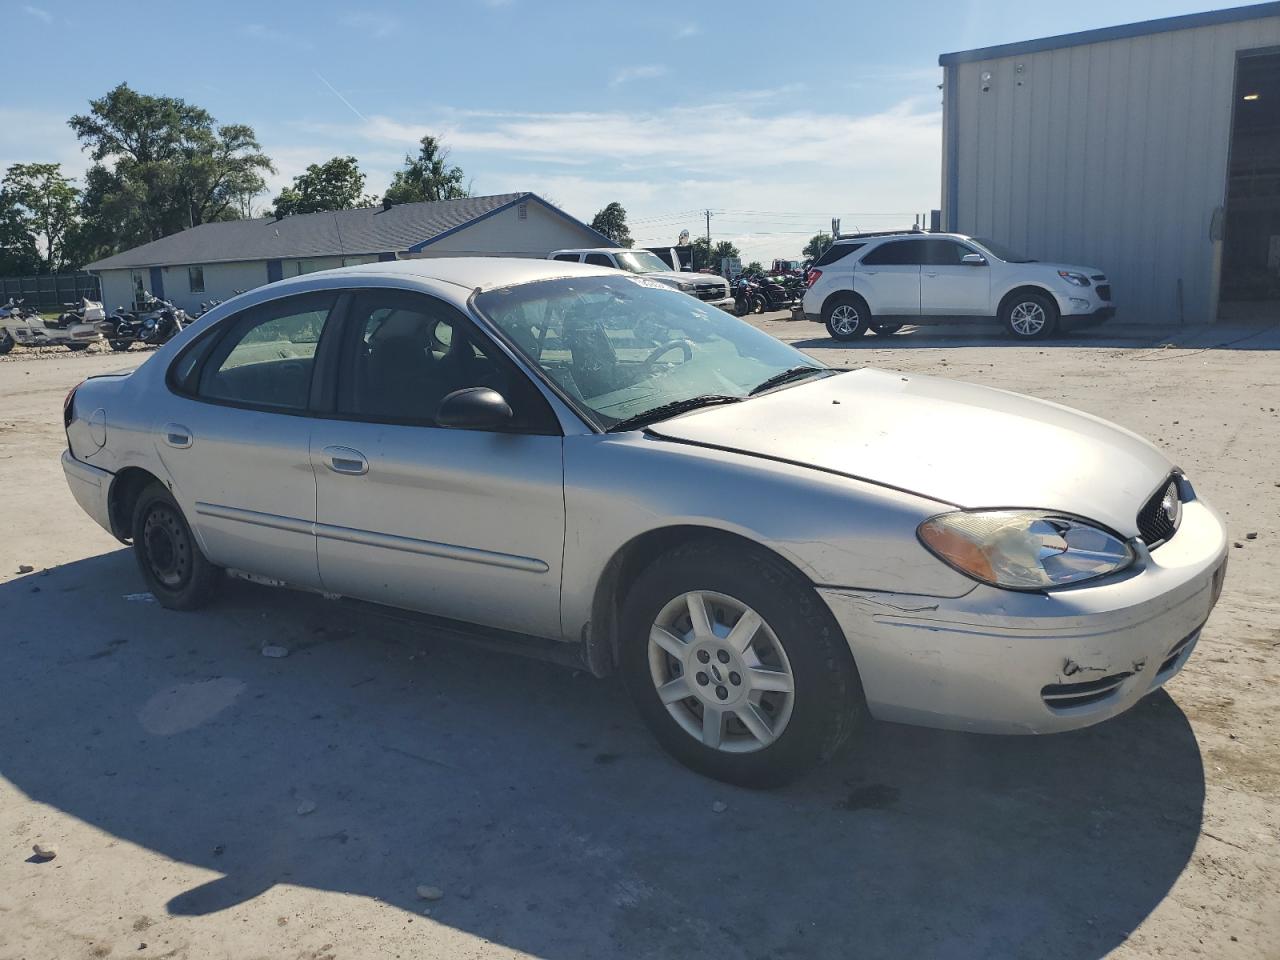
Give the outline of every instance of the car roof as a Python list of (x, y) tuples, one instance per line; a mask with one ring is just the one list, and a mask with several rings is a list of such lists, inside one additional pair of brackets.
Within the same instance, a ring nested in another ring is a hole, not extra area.
[(370, 263), (305, 274), (304, 278), (313, 278), (321, 274), (328, 276), (391, 276), (414, 277), (451, 283), (469, 290), (480, 289), (484, 290), (569, 276), (617, 276), (617, 271), (612, 268), (543, 259), (491, 257), (434, 257)]
[(568, 248), (552, 251), (552, 255), (564, 253), (583, 254), (593, 253), (614, 254), (621, 252), (625, 252), (625, 248)]
[(904, 239), (941, 239), (971, 240), (969, 236), (956, 233), (950, 233), (919, 231), (903, 231), (892, 233), (881, 233), (862, 235), (851, 235), (840, 237), (832, 243), (837, 244), (865, 244)]

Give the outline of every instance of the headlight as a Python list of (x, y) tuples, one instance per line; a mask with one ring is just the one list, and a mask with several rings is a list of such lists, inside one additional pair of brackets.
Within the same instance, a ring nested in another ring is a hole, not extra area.
[(1083, 287), (1089, 287), (1091, 284), (1088, 277), (1080, 273), (1059, 270), (1058, 275), (1069, 283), (1076, 286)]
[(697, 285), (689, 283), (679, 282), (678, 281), (677, 286), (680, 291), (683, 292), (693, 294), (697, 289)]
[(942, 514), (923, 522), (918, 529), (919, 538), (930, 551), (961, 573), (987, 584), (1013, 590), (1038, 590), (1076, 583), (1110, 574), (1128, 567), (1136, 557), (1127, 543), (1110, 533), (1081, 520), (1041, 511), (993, 510)]

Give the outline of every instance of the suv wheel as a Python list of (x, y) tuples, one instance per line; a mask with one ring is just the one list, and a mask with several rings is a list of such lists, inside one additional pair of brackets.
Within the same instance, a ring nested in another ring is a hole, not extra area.
[(1001, 319), (1010, 334), (1019, 339), (1039, 339), (1049, 336), (1056, 328), (1058, 321), (1058, 310), (1052, 299), (1046, 295), (1034, 293), (1026, 293), (1009, 298), (1003, 307)]
[(828, 300), (823, 309), (823, 320), (831, 337), (839, 341), (851, 341), (863, 335), (870, 324), (870, 312), (863, 300), (855, 295), (841, 295)]
[(850, 651), (836, 623), (809, 583), (769, 554), (701, 540), (678, 547), (661, 556), (637, 578), (626, 599), (621, 616), (621, 676), (638, 710), (662, 746), (682, 763), (705, 776), (745, 786), (778, 786), (832, 756), (854, 730), (864, 708), (861, 688)]

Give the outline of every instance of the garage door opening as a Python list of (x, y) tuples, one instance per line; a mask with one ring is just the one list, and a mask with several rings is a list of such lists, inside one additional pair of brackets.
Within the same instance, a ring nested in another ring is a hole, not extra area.
[(1219, 315), (1221, 319), (1280, 318), (1280, 52), (1263, 55), (1242, 55), (1238, 61), (1222, 259)]

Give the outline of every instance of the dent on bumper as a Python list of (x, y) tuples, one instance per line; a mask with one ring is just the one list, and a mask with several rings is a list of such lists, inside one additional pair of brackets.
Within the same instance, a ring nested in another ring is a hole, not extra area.
[(823, 588), (819, 591), (843, 629), (856, 661), (872, 715), (885, 720), (987, 733), (1046, 733), (1087, 726), (1122, 712), (1172, 678), (1188, 660), (1219, 593), (1225, 569), (1226, 539), (1220, 520), (1206, 504), (1187, 502), (1178, 534), (1150, 555), (1143, 550), (1137, 566), (1105, 583), (1042, 594), (1018, 593), (980, 585), (963, 597), (951, 599)]
[(93, 520), (114, 536), (109, 515), (109, 495), (113, 475), (107, 471), (82, 462), (73, 457), (69, 450), (64, 450), (61, 459), (62, 465), (69, 489), (77, 502)]

